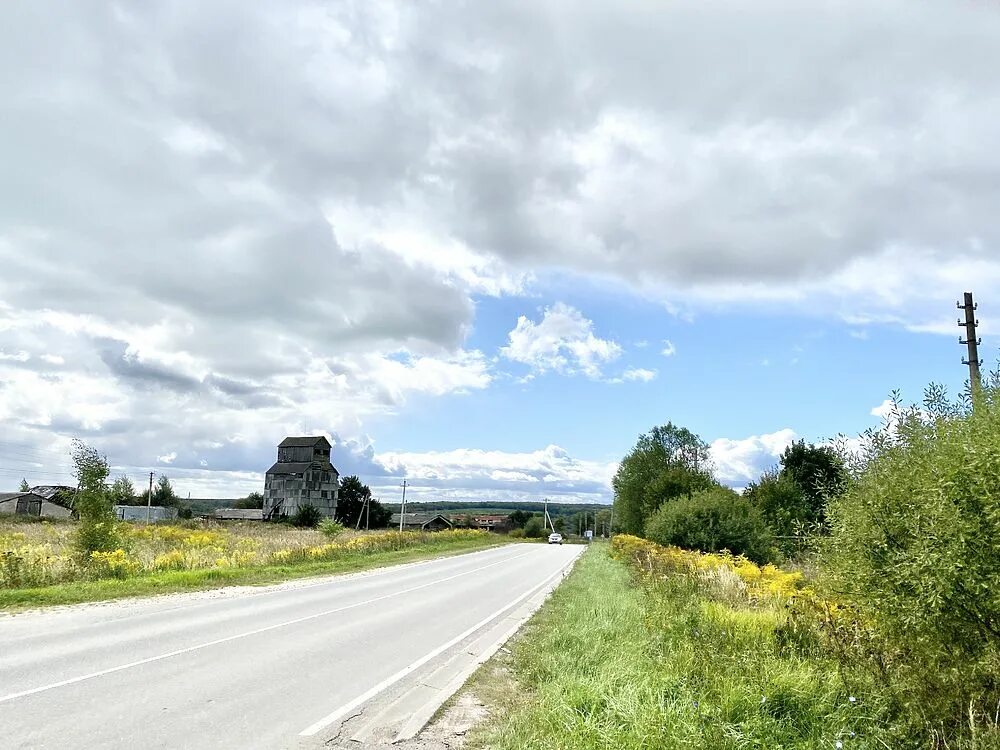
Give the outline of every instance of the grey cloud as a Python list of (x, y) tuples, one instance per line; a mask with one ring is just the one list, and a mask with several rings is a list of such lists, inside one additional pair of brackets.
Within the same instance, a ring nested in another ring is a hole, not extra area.
[(201, 387), (201, 380), (156, 363), (143, 362), (133, 353), (127, 352), (127, 343), (119, 341), (106, 341), (100, 353), (100, 358), (114, 375), (121, 379), (146, 386), (158, 386), (181, 392), (195, 391)]

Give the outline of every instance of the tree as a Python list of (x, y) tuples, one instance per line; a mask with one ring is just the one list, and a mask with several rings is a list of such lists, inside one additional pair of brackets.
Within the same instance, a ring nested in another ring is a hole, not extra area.
[(83, 561), (89, 564), (91, 552), (112, 551), (122, 546), (123, 540), (118, 531), (111, 496), (105, 483), (110, 473), (106, 458), (95, 449), (79, 440), (74, 440), (71, 454), (78, 485), (74, 511), (79, 515), (80, 523), (76, 531), (75, 545)]
[(168, 507), (176, 507), (180, 505), (179, 499), (173, 489), (169, 480), (165, 475), (161, 475), (157, 481), (153, 491), (153, 505)]
[(553, 521), (553, 526), (556, 531), (562, 534), (566, 533), (565, 532), (566, 524), (566, 519), (562, 516), (557, 516)]
[[(367, 519), (370, 528), (382, 528), (388, 525), (393, 513), (378, 501), (372, 498), (372, 493), (369, 487), (361, 482), (360, 478), (354, 475), (341, 478), (335, 518), (346, 527), (353, 529), (357, 527), (360, 517), (360, 526), (364, 527)], [(367, 501), (368, 508), (364, 509)]]
[(530, 538), (541, 538), (547, 536), (547, 530), (543, 524), (542, 517), (534, 516), (528, 520), (524, 528), (524, 536)]
[(135, 505), (137, 500), (134, 486), (126, 475), (120, 475), (114, 482), (111, 487), (110, 492), (111, 501), (113, 505)]
[(792, 480), (801, 488), (807, 505), (806, 519), (810, 522), (822, 523), (825, 519), (828, 498), (839, 495), (844, 491), (846, 483), (846, 474), (842, 460), (832, 448), (826, 446), (818, 447), (801, 440), (789, 446), (781, 456), (782, 474)]
[(294, 526), (302, 528), (316, 528), (322, 519), (322, 515), (318, 508), (310, 504), (300, 505), (291, 521)]
[(20, 485), (20, 492), (30, 492), (30, 487), (25, 478), (22, 478)]
[(727, 488), (717, 486), (663, 505), (647, 522), (647, 537), (658, 543), (707, 552), (727, 550), (736, 555), (743, 555), (756, 562), (766, 562), (771, 556), (771, 535), (759, 512), (748, 500)]
[(532, 513), (522, 510), (516, 510), (509, 515), (510, 522), (513, 528), (524, 528), (529, 519), (532, 517)]
[(632, 450), (622, 461), (613, 480), (617, 525), (625, 532), (642, 536), (646, 520), (665, 502), (714, 486), (707, 444), (688, 429), (668, 423), (640, 436)]
[(264, 502), (264, 495), (260, 492), (256, 491), (250, 493), (245, 499), (237, 500), (234, 504), (234, 508), (247, 509), (262, 509)]

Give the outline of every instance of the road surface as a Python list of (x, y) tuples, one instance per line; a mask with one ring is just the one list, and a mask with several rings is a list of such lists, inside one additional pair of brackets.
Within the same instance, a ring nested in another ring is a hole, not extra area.
[(557, 584), (582, 547), (518, 544), (358, 575), (294, 583), (263, 589), (244, 589), (79, 606), (0, 617), (0, 745), (4, 748), (316, 748), (342, 731), (341, 723), (412, 683), (517, 608)]

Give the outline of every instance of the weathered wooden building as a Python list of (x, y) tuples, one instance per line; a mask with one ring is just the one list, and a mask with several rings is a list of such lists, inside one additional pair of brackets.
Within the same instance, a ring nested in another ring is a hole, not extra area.
[(28, 492), (8, 493), (0, 493), (0, 514), (12, 514), (45, 518), (70, 518), (72, 514), (71, 510), (50, 500), (44, 496), (33, 491)]
[(288, 437), (279, 444), (276, 463), (267, 471), (265, 478), (263, 517), (267, 519), (294, 515), (303, 505), (311, 505), (317, 508), (324, 517), (334, 518), (337, 505), (339, 485), (339, 473), (331, 462), (331, 445), (324, 436)]

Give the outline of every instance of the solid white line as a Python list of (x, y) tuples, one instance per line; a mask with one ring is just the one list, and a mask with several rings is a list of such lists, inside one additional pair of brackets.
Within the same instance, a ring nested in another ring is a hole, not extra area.
[(334, 614), (410, 593), (488, 569), (532, 554), (534, 550), (467, 571), (430, 582), (382, 595), (363, 601), (290, 620), (165, 653), (42, 686), (0, 697), (1, 703), (81, 682), (218, 645)]
[(576, 559), (575, 555), (571, 560), (542, 582), (503, 607), (448, 641), (379, 683), (300, 732), (300, 737), (311, 737), (405, 677), (434, 658), (463, 640), (501, 615), (535, 593), (564, 571)]

